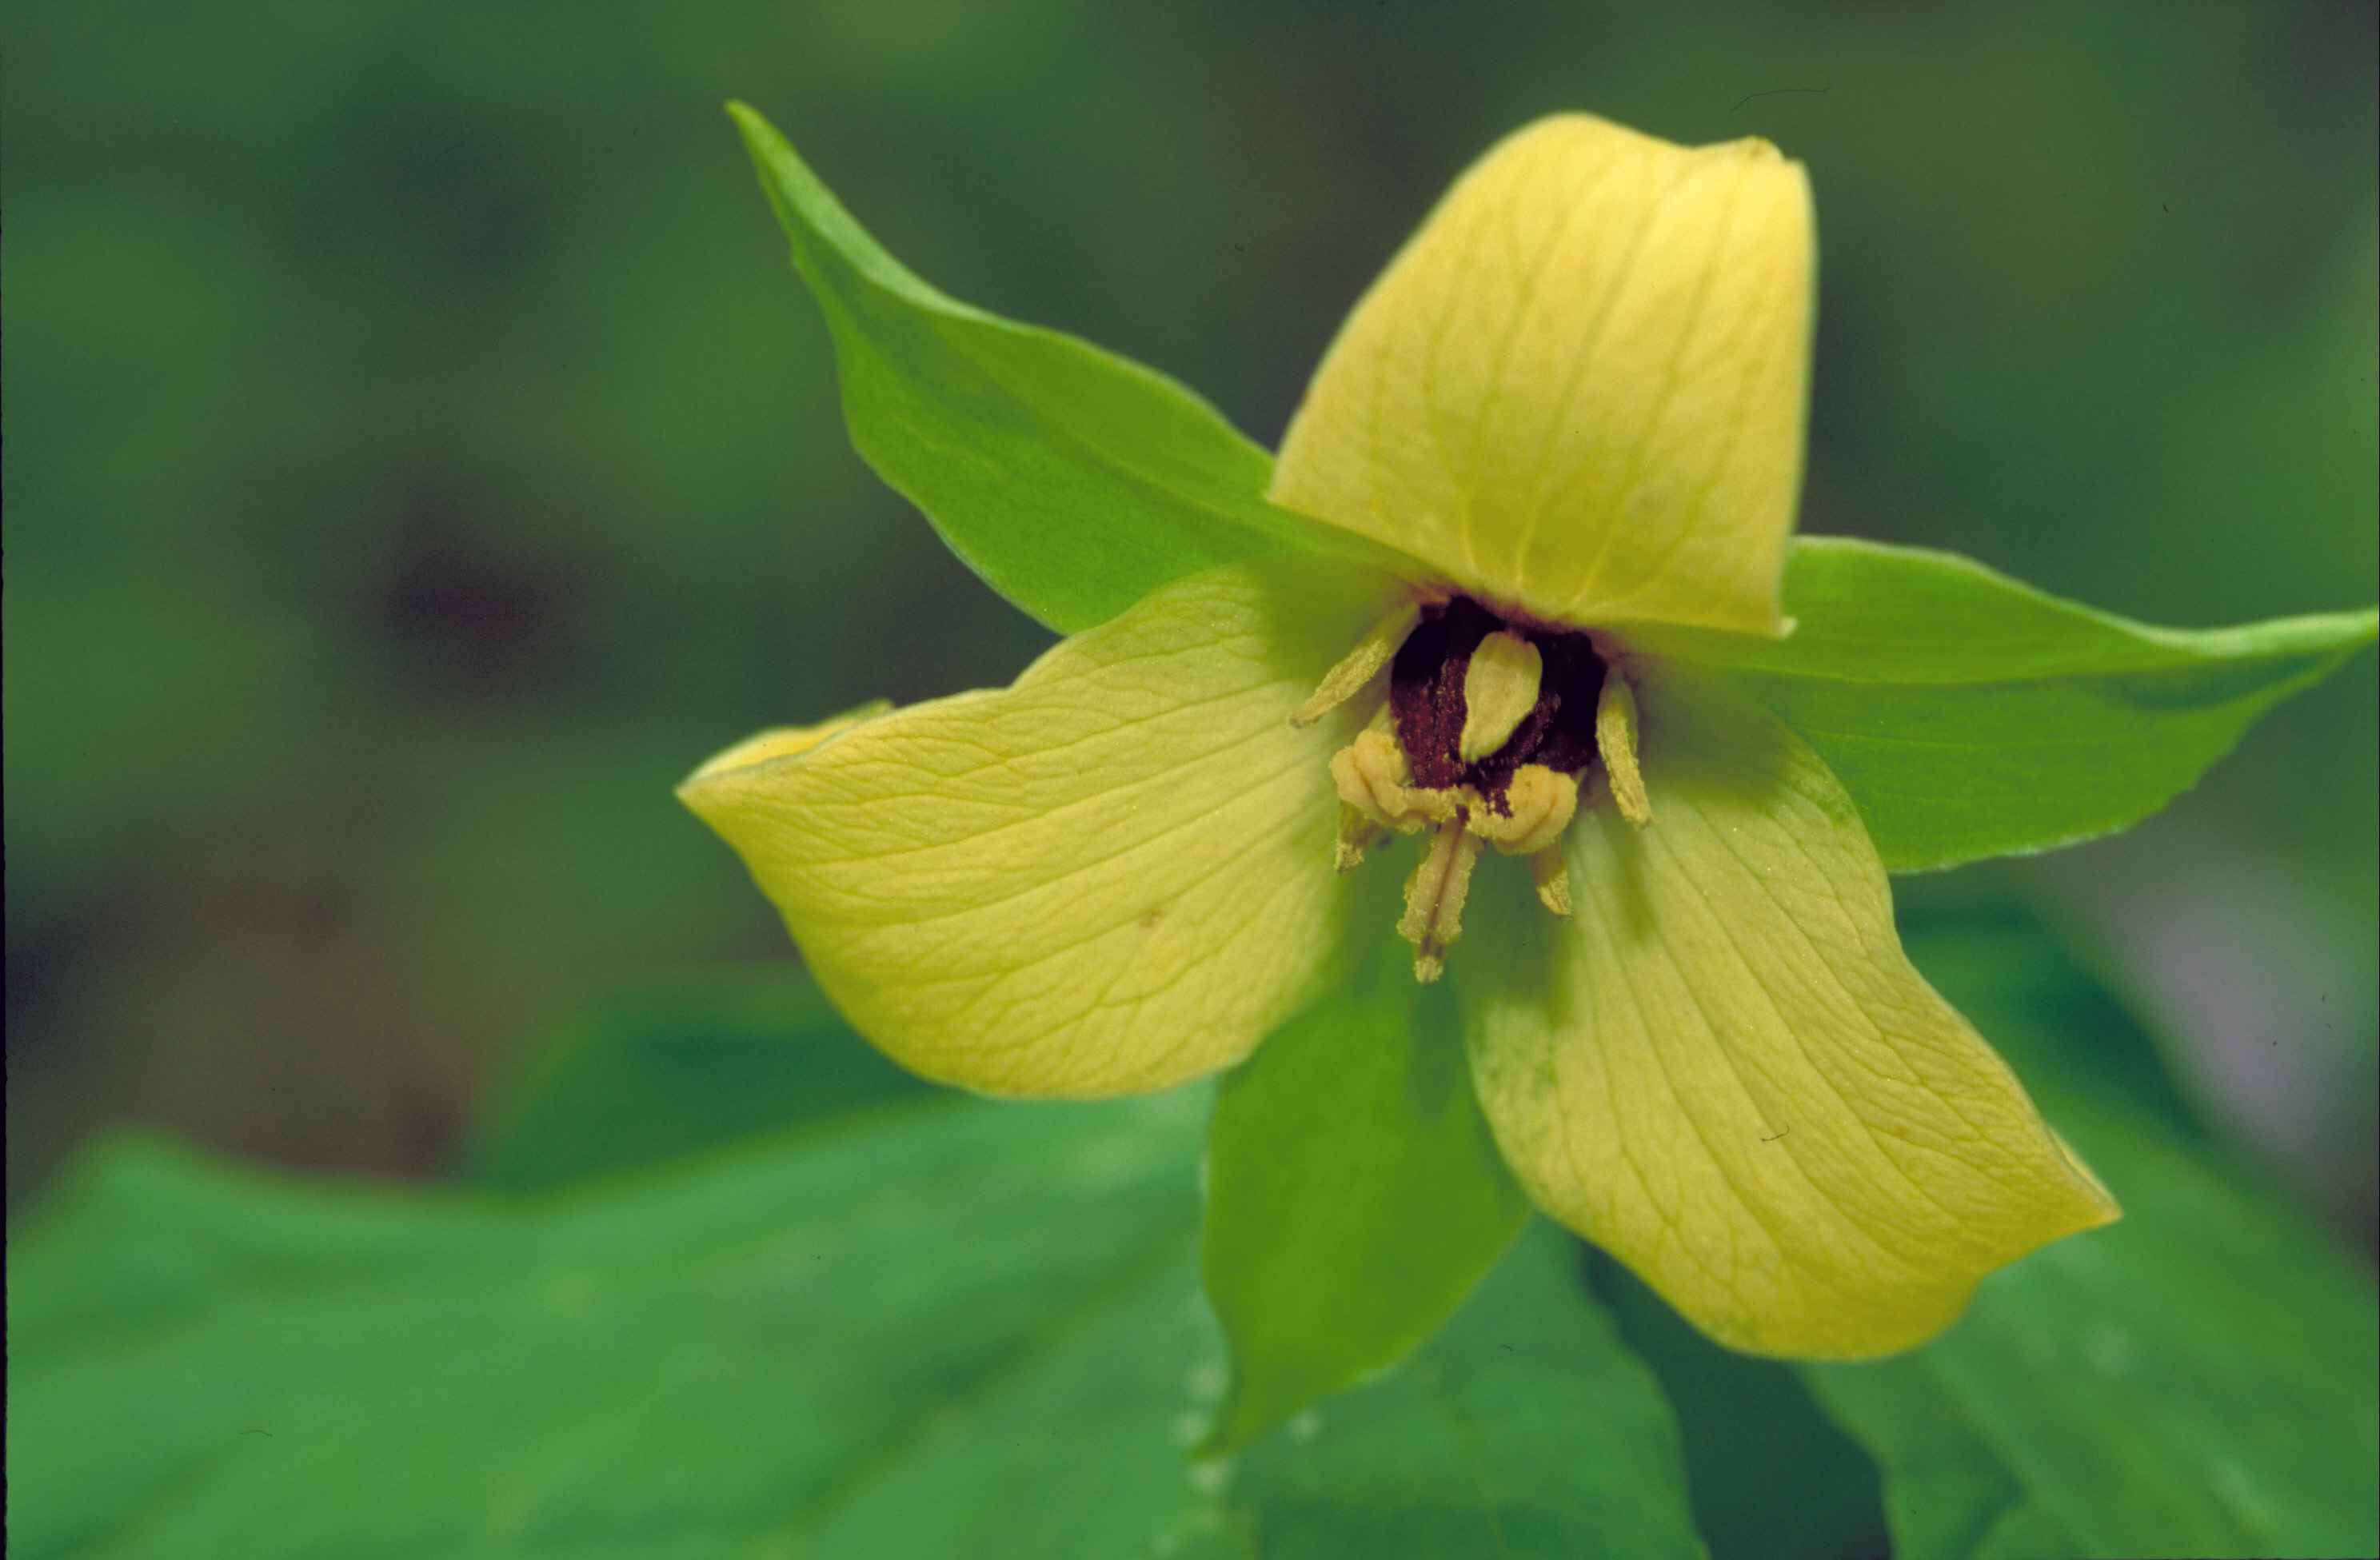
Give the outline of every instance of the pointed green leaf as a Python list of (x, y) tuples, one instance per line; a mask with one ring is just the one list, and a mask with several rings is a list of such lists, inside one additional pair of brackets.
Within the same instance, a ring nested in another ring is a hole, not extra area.
[(852, 441), (883, 479), (923, 511), (956, 555), (997, 591), (1051, 628), (1071, 633), (1102, 622), (1165, 583), (1205, 568), (1306, 545), (1310, 526), (1264, 502), (1272, 461), (1197, 395), (1163, 375), (1062, 333), (1008, 321), (948, 297), (907, 271), (870, 237), (775, 129), (746, 104), (730, 104), (768, 197), (792, 243), (794, 262), (821, 308), (834, 341)]
[(1887, 867), (1898, 873), (1944, 867), (1985, 856), (2046, 850), (2131, 826), (2187, 789), (2275, 702), (2319, 679), (2375, 636), (2373, 611), (2318, 614), (2225, 629), (2188, 631), (2150, 627), (2051, 597), (1958, 556), (1828, 537), (1798, 539), (1787, 571), (1786, 606), (1799, 626), (1781, 643), (1686, 630), (1646, 631), (1629, 637), (1644, 650), (1730, 669), (1742, 687), (1779, 715), (1823, 756), (1852, 797)]
[(1435, 1556), (1475, 1552), (1695, 1554), (1669, 1408), (1597, 1311), (1581, 1303), (1562, 1241), (1503, 1266), (1457, 1324), (1405, 1367), (1228, 1464), (1185, 1459), (1223, 1387), (1220, 1341), (1196, 1291), (1195, 1158), (1207, 1102), (1196, 1091), (1099, 1107), (954, 1103), (856, 1118), (846, 1126), (534, 1200), (359, 1190), (266, 1176), (143, 1141), (119, 1141), (82, 1166), (12, 1243), (9, 1293), (10, 1554), (257, 1556), (510, 1554), (777, 1555), (1093, 1554)]
[(1385, 934), (1395, 912), (1375, 905), (1373, 924), (1381, 929), (1349, 999), (1323, 1001), (1267, 1039), (1248, 1062), (1224, 1079), (1208, 1140), (1204, 1282), (1231, 1348), (1232, 1384), (1210, 1445), (1232, 1449), (1323, 1397), (1402, 1360), (1445, 1323), (1527, 1223), (1530, 1207), (1505, 1167), (1475, 1103), (1450, 987), (1415, 982), (1407, 946)]
[(2173, 1118), (2147, 1039), (2035, 923), (2000, 913), (1910, 926), (1907, 947), (1942, 990), (1998, 1042), (2050, 1115), (2127, 1204), (2120, 1224), (2052, 1247), (1985, 1280), (1962, 1324), (1931, 1347), (1883, 1364), (1804, 1368), (1815, 1395), (1882, 1464), (1897, 1554), (1912, 1560), (2049, 1554), (2370, 1554), (2380, 1551), (2380, 1427), (2372, 1276)]

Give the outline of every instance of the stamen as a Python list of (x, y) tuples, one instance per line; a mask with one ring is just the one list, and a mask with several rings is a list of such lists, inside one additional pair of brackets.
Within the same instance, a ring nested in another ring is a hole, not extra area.
[(1291, 715), (1292, 725), (1303, 728), (1315, 723), (1362, 689), (1389, 661), (1420, 618), (1419, 603), (1408, 601), (1378, 622), (1325, 676), (1311, 696)]
[(1534, 644), (1507, 629), (1488, 634), (1472, 652), (1463, 681), (1466, 714), (1458, 743), (1458, 756), (1466, 764), (1475, 763), (1501, 748), (1538, 702), (1543, 667), (1543, 656)]
[(1531, 856), (1531, 865), (1537, 896), (1548, 911), (1560, 917), (1569, 917), (1572, 913), (1570, 874), (1566, 853), (1557, 844)]
[(1537, 898), (1556, 916), (1572, 913), (1572, 873), (1561, 845), (1598, 766), (1621, 812), (1638, 826), (1650, 821), (1650, 809), (1637, 759), (1639, 715), (1633, 690), (1587, 632), (1515, 624), (1465, 596), (1403, 606), (1372, 629), (1295, 715), (1301, 726), (1372, 687), (1385, 666), (1388, 675), (1366, 726), (1330, 757), (1330, 769), (1340, 802), (1334, 861), (1340, 873), (1353, 871), (1387, 832), (1429, 837), (1407, 881), (1399, 933), (1414, 945), (1415, 979), (1427, 984), (1441, 977), (1450, 948), (1460, 937), (1471, 877), (1487, 846), (1528, 861)]
[(1402, 750), (1389, 732), (1367, 728), (1348, 746), (1335, 753), (1329, 765), (1341, 801), (1380, 827), (1408, 834), (1454, 816), (1458, 807), (1451, 792), (1411, 787), (1411, 772)]
[(1502, 815), (1484, 810), (1472, 814), (1469, 828), (1495, 844), (1500, 853), (1511, 855), (1533, 855), (1556, 842), (1573, 818), (1580, 791), (1575, 778), (1540, 765), (1527, 764), (1514, 771), (1504, 796), (1508, 812)]
[(1482, 851), (1481, 840), (1465, 829), (1460, 816), (1439, 828), (1426, 856), (1405, 885), (1405, 909), (1398, 926), (1399, 934), (1415, 945), (1415, 973), (1418, 983), (1434, 983), (1443, 973), (1445, 950), (1461, 936), (1461, 917), (1472, 873)]
[(1341, 874), (1351, 872), (1361, 865), (1368, 849), (1384, 831), (1363, 809), (1342, 801), (1340, 805), (1338, 828), (1335, 845), (1335, 870)]
[(1623, 818), (1640, 828), (1652, 822), (1652, 813), (1638, 762), (1639, 720), (1637, 703), (1627, 680), (1616, 664), (1608, 671), (1603, 682), (1596, 715), (1596, 738), (1613, 797)]

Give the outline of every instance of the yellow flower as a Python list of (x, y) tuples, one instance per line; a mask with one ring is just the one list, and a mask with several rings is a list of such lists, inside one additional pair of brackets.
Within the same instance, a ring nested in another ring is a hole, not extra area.
[[(1909, 964), (1895, 937), (1885, 872), (1844, 787), (1808, 744), (1717, 671), (1656, 653), (1679, 630), (1776, 638), (1803, 440), (1815, 258), (1804, 172), (1757, 139), (1689, 150), (1577, 115), (1519, 131), (1463, 175), (1347, 320), (1286, 435), (1269, 496), (1344, 543), (1179, 578), (1049, 653), (1009, 686), (762, 735), (703, 765), (680, 793), (743, 856), (844, 1013), (883, 1049), (923, 1075), (992, 1094), (1089, 1097), (1163, 1088), (1230, 1067), (1348, 976), (1366, 939), (1402, 935), (1419, 976), (1454, 990), (1478, 1098), (1506, 1160), (1540, 1209), (1623, 1259), (1707, 1333), (1744, 1350), (1851, 1359), (1910, 1347), (1950, 1322), (1980, 1276), (2055, 1238), (2115, 1218), (2114, 1203), (2048, 1130), (2007, 1067)], [(1403, 859), (1402, 912), (1366, 886), (1386, 840)]]

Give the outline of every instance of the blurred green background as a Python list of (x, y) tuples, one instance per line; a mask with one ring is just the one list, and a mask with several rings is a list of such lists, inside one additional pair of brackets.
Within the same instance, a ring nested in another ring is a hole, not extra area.
[[(901, 0), (763, 6), (75, 6), (11, 7), (4, 106), (8, 1188), (12, 1209), (92, 1130), (139, 1120), (275, 1162), (403, 1175), (436, 1168), (527, 1028), (588, 999), (725, 961), (790, 958), (769, 908), (669, 790), (703, 756), (760, 725), (1002, 680), (1044, 640), (954, 563), (844, 445), (826, 341), (719, 104), (742, 95), (776, 120), (891, 249), (958, 296), (1084, 334), (1177, 374), (1270, 442), (1343, 310), (1452, 174), (1501, 132), (1545, 110), (1585, 106), (1682, 141), (1764, 133), (1814, 170), (1825, 265), (1806, 527), (1957, 549), (2059, 592), (2155, 621), (2197, 624), (2370, 602), (2375, 560), (2375, 7), (2363, 4), (2005, 7), (1918, 14), (1873, 3), (1715, 7), (1220, 4), (1194, 8)], [(2197, 1103), (2367, 1240), (2374, 1204), (2375, 678), (2372, 656), (2275, 716), (2197, 792), (2128, 838), (1984, 873), (2040, 898), (2171, 1040)]]

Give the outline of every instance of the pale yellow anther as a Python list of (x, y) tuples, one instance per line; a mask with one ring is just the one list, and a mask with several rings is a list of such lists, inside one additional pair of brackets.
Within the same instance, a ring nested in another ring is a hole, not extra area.
[(1407, 835), (1453, 817), (1460, 804), (1453, 792), (1412, 787), (1409, 764), (1393, 736), (1379, 729), (1366, 729), (1349, 745), (1332, 756), (1330, 768), (1340, 800), (1379, 826)]
[(1293, 725), (1308, 727), (1359, 692), (1388, 663), (1419, 620), (1419, 603), (1407, 602), (1377, 623), (1325, 676), (1311, 696), (1291, 715)]
[(1331, 756), (1330, 769), (1341, 802), (1381, 827), (1395, 828), (1406, 809), (1404, 798), (1410, 775), (1404, 757), (1393, 739), (1381, 732), (1368, 729)]
[(1637, 702), (1621, 671), (1613, 665), (1605, 675), (1596, 715), (1597, 744), (1615, 802), (1623, 818), (1640, 828), (1652, 822), (1652, 813), (1638, 761), (1639, 724)]
[(1342, 801), (1340, 805), (1338, 828), (1335, 845), (1335, 869), (1342, 874), (1353, 871), (1361, 865), (1369, 847), (1382, 834), (1381, 827), (1362, 809)]
[(1574, 778), (1541, 765), (1524, 765), (1513, 773), (1504, 797), (1507, 814), (1483, 809), (1473, 812), (1470, 829), (1496, 845), (1500, 853), (1510, 855), (1533, 855), (1556, 842), (1574, 816), (1578, 800), (1578, 784)]
[(1559, 845), (1543, 851), (1530, 859), (1537, 896), (1547, 910), (1558, 916), (1568, 917), (1573, 913), (1567, 853)]
[(1415, 945), (1415, 980), (1427, 985), (1442, 975), (1446, 949), (1461, 936), (1461, 917), (1471, 877), (1482, 851), (1482, 841), (1455, 820), (1439, 826), (1427, 853), (1405, 885), (1405, 909), (1397, 927), (1400, 935)]
[(1471, 656), (1464, 677), (1465, 721), (1458, 742), (1458, 755), (1466, 764), (1486, 757), (1502, 746), (1537, 702), (1542, 674), (1542, 657), (1536, 647), (1517, 634), (1502, 630), (1487, 635)]

